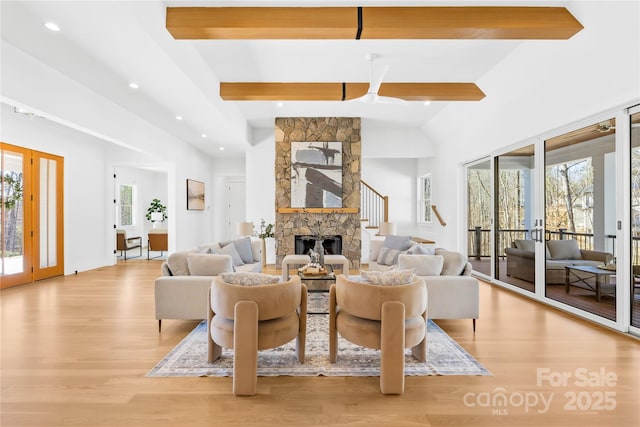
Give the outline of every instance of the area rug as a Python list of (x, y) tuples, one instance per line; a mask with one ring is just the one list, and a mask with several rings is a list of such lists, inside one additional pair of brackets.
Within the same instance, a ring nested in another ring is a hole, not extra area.
[[(258, 355), (258, 376), (320, 376), (379, 376), (379, 368), (380, 352), (355, 345), (339, 337), (338, 355), (336, 363), (329, 363), (328, 338), (328, 315), (317, 314), (308, 316), (307, 326), (305, 362), (302, 364), (297, 361), (295, 350), (295, 340), (285, 345), (275, 349), (260, 351)], [(220, 359), (211, 364), (207, 362), (206, 322), (203, 321), (148, 373), (147, 377), (189, 377), (212, 376), (232, 376), (233, 364), (233, 351), (224, 349)], [(428, 354), (426, 363), (421, 363), (414, 358), (408, 349), (405, 354), (405, 374), (409, 376), (438, 375), (491, 375), (487, 369), (468, 353), (433, 322), (428, 320)]]

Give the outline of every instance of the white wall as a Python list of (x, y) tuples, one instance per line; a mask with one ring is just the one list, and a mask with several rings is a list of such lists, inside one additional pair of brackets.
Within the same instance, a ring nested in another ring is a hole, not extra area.
[[(46, 116), (48, 120), (16, 121), (12, 108), (4, 106), (2, 112), (3, 142), (36, 149), (65, 157), (65, 184), (67, 221), (73, 215), (73, 220), (65, 231), (65, 274), (112, 264), (115, 245), (112, 209), (114, 192), (113, 171), (116, 165), (159, 167), (167, 173), (166, 203), (168, 210), (169, 251), (183, 250), (213, 240), (213, 215), (211, 211), (186, 211), (186, 178), (205, 182), (206, 200), (211, 201), (215, 197), (211, 158), (129, 111), (83, 86), (2, 40), (2, 96), (7, 101)], [(101, 232), (100, 239), (94, 237)]]
[[(247, 220), (254, 222), (255, 230), (259, 231), (260, 220), (264, 219), (267, 224), (275, 224), (275, 179), (274, 175), (275, 167), (275, 124), (273, 128), (263, 128), (254, 130), (253, 136), (254, 146), (246, 152), (246, 191), (247, 195), (246, 208)], [(275, 264), (275, 250), (267, 250), (267, 264)]]
[(362, 154), (362, 158), (380, 158), (384, 159), (395, 158), (423, 158), (432, 156), (434, 152), (433, 144), (429, 141), (422, 129), (415, 127), (383, 126), (370, 123), (367, 119), (363, 119), (361, 128)]
[[(109, 144), (98, 139), (46, 120), (37, 118), (30, 119), (13, 112), (13, 108), (2, 103), (0, 138), (3, 142), (64, 157), (64, 236), (65, 274), (91, 269), (106, 265), (112, 264), (114, 244), (113, 223), (113, 203), (109, 203), (111, 196), (105, 183), (105, 177), (109, 175), (104, 159)], [(111, 232), (108, 236), (106, 232), (110, 226)]]
[(487, 98), (477, 103), (452, 104), (423, 127), (424, 131), (437, 147), (437, 161), (420, 161), (417, 174), (431, 172), (434, 180), (434, 201), (449, 224), (439, 235), (438, 241), (444, 246), (460, 250), (463, 243), (464, 209), (462, 194), (461, 170), (464, 163), (486, 155), (499, 148), (525, 140), (621, 105), (632, 105), (640, 100), (640, 49), (639, 2), (592, 2), (569, 2), (568, 8), (586, 28), (567, 41), (528, 41), (522, 44), (508, 57), (477, 83), (487, 94)]

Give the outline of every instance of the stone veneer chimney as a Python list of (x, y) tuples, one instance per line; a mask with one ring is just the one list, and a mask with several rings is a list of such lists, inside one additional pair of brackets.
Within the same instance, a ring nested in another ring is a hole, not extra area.
[[(294, 240), (296, 235), (316, 235), (319, 220), (322, 235), (342, 235), (342, 254), (351, 262), (351, 269), (359, 269), (361, 253), (360, 192), (361, 170), (361, 118), (320, 118), (276, 118), (275, 125), (275, 171), (276, 187), (275, 216), (276, 266), (280, 267), (285, 255), (294, 254)], [(303, 212), (284, 213), (281, 209), (291, 207), (291, 141), (322, 141), (326, 142), (337, 141), (342, 142), (343, 175), (342, 180), (342, 208), (332, 208), (330, 212), (317, 213), (317, 209), (307, 209)]]

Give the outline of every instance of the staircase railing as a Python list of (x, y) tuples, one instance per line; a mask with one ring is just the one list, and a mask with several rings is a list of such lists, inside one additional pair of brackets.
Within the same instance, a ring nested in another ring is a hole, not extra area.
[(379, 228), (380, 223), (384, 222), (388, 222), (388, 206), (389, 202), (388, 197), (381, 194), (365, 182), (361, 180), (361, 221), (368, 221), (367, 228)]

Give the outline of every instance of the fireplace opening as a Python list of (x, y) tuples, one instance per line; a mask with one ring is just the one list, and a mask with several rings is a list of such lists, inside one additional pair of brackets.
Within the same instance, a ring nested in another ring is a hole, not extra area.
[[(296, 235), (295, 238), (295, 247), (294, 245), (295, 254), (300, 255), (308, 255), (310, 250), (314, 248), (315, 242), (314, 236), (310, 235)], [(325, 251), (325, 255), (342, 255), (342, 237), (339, 235), (335, 235), (331, 236), (324, 236), (323, 245)]]

